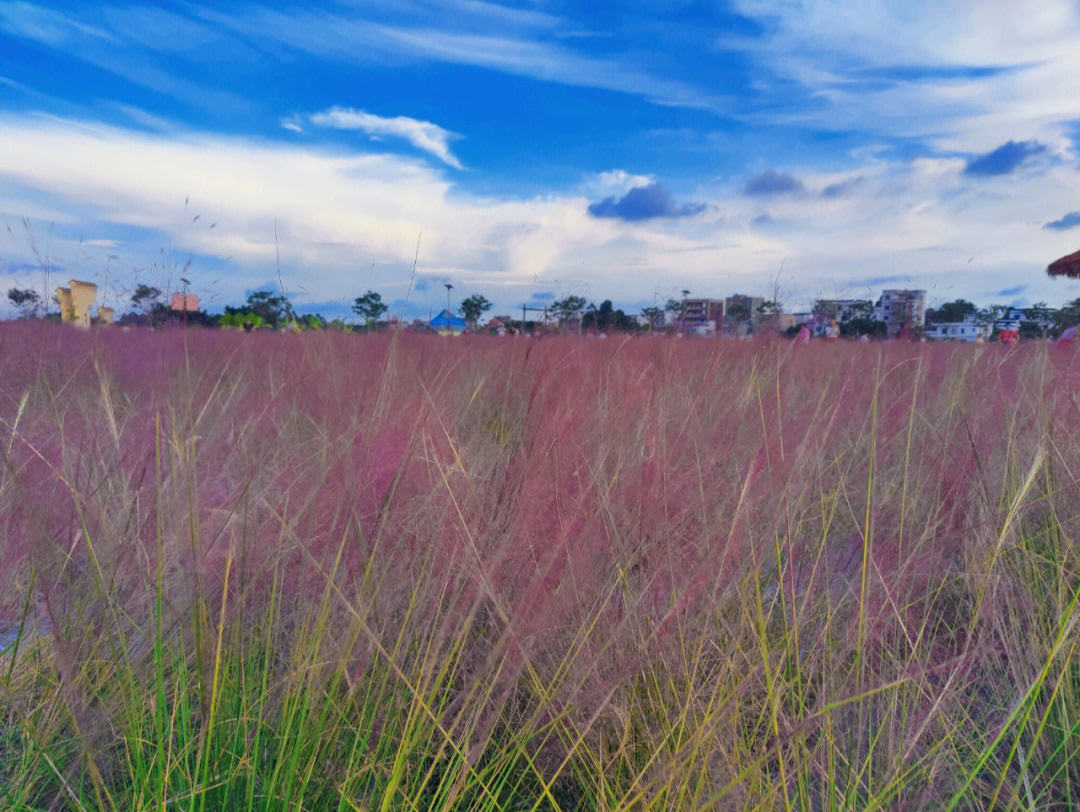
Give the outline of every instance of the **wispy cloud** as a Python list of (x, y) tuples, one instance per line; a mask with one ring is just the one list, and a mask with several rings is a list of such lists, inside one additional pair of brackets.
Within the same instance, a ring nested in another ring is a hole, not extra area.
[(166, 67), (157, 57), (161, 52), (171, 52), (197, 58), (226, 49), (233, 57), (252, 50), (249, 46), (213, 27), (184, 15), (150, 7), (94, 7), (91, 15), (81, 15), (76, 11), (63, 11), (30, 2), (5, 2), (0, 5), (0, 32), (39, 43), (131, 82), (196, 107), (206, 107), (242, 112), (250, 111), (252, 104), (245, 96), (189, 79), (187, 73)]
[(719, 36), (718, 46), (742, 53), (755, 63), (760, 97), (753, 109), (757, 120), (814, 127), (831, 131), (863, 131), (895, 137), (924, 139), (942, 151), (985, 152), (1008, 138), (1040, 141), (1056, 151), (1070, 148), (1065, 130), (1076, 117), (1075, 99), (1080, 97), (1080, 75), (1076, 59), (1076, 43), (1080, 33), (1080, 7), (1072, 0), (1042, 0), (1036, 5), (1005, 0), (989, 0), (978, 5), (958, 0), (916, 4), (906, 0), (868, 0), (853, 14), (848, 5), (834, 0), (733, 0), (734, 9), (757, 22), (761, 33), (754, 36)]
[(864, 178), (860, 176), (855, 177), (829, 184), (824, 187), (821, 193), (822, 197), (829, 199), (835, 199), (844, 197), (848, 195), (859, 185), (863, 182)]
[(247, 7), (240, 15), (199, 8), (198, 15), (265, 47), (279, 46), (305, 53), (359, 63), (376, 61), (409, 62), (433, 61), (478, 67), (569, 86), (597, 88), (642, 97), (660, 105), (726, 111), (729, 100), (684, 82), (652, 74), (634, 64), (632, 59), (587, 54), (564, 45), (552, 32), (559, 20), (540, 14), (540, 24), (532, 24), (534, 16), (514, 15), (514, 25), (482, 26), (490, 17), (486, 3), (458, 4), (457, 11), (471, 11), (474, 15), (461, 20), (445, 19), (440, 27), (420, 22), (414, 24), (394, 23), (362, 18), (359, 12), (346, 15), (326, 11), (297, 8), (284, 11), (267, 5)]
[(433, 123), (403, 116), (383, 117), (360, 110), (335, 106), (326, 111), (310, 115), (310, 122), (316, 126), (361, 131), (375, 139), (387, 137), (402, 138), (417, 148), (434, 156), (446, 164), (458, 169), (464, 168), (460, 162), (450, 151), (449, 142), (462, 137)]

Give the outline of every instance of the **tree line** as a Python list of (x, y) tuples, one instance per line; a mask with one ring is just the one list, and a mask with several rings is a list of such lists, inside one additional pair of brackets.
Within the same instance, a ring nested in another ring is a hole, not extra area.
[[(297, 315), (285, 295), (266, 290), (252, 291), (241, 306), (226, 306), (219, 316), (201, 310), (183, 313), (170, 309), (160, 288), (139, 283), (130, 297), (130, 309), (117, 323), (153, 326), (184, 320), (188, 323), (241, 329), (278, 328), (288, 325), (303, 328), (379, 329), (390, 308), (377, 291), (369, 290), (354, 299), (350, 309), (358, 319), (359, 325), (314, 314)], [(560, 324), (584, 331), (635, 331), (676, 323), (683, 315), (687, 299), (669, 298), (665, 304), (642, 308), (642, 321), (616, 307), (610, 299), (595, 305), (579, 295), (567, 295), (543, 307), (533, 307)], [(1020, 323), (1020, 337), (1037, 338), (1080, 322), (1080, 297), (1054, 309), (1042, 301), (1022, 309), (999, 304), (980, 307), (962, 298), (926, 310), (926, 328), (940, 323), (973, 322), (991, 331), (1012, 311), (1021, 310), (1025, 317)], [(876, 318), (872, 300), (839, 303), (831, 300), (817, 300), (812, 308), (815, 318), (836, 320), (843, 337), (885, 337), (888, 325)], [(783, 310), (777, 301), (761, 301), (752, 313), (746, 301), (729, 305), (725, 318), (738, 322), (767, 322)], [(44, 315), (44, 301), (34, 289), (14, 287), (7, 291), (7, 299), (23, 319)], [(470, 330), (477, 330), (482, 318), (494, 306), (484, 295), (472, 294), (460, 302), (460, 313)], [(532, 323), (510, 319), (507, 326), (523, 328)], [(787, 331), (793, 333), (799, 329), (797, 325)]]

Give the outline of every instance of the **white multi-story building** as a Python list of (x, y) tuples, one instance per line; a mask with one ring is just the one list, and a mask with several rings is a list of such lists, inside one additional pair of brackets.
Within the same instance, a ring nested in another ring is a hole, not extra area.
[(925, 324), (925, 304), (926, 292), (922, 290), (884, 290), (881, 297), (874, 310), (876, 319), (885, 323), (890, 334), (895, 334), (904, 326), (922, 328)]
[(990, 328), (972, 321), (937, 323), (930, 327), (927, 333), (928, 338), (936, 340), (949, 340), (971, 342), (977, 341), (981, 335), (985, 340)]

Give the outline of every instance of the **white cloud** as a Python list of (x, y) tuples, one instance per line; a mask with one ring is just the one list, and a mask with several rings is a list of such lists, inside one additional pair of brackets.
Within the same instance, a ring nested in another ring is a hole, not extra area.
[(563, 22), (549, 15), (505, 14), (492, 16), (490, 3), (462, 3), (453, 8), (441, 26), (424, 23), (391, 25), (358, 16), (359, 12), (344, 14), (301, 8), (281, 10), (269, 5), (251, 5), (239, 13), (226, 13), (204, 8), (194, 9), (199, 16), (264, 47), (272, 45), (355, 63), (432, 61), (478, 67), (570, 86), (598, 88), (645, 98), (657, 104), (720, 111), (729, 108), (728, 100), (680, 81), (653, 75), (626, 59), (585, 55), (552, 39), (551, 30)]
[(359, 110), (335, 106), (326, 111), (311, 115), (310, 120), (313, 125), (344, 130), (356, 130), (364, 132), (373, 138), (392, 137), (404, 139), (417, 148), (434, 156), (446, 164), (458, 169), (464, 168), (458, 160), (450, 151), (449, 141), (462, 137), (432, 123), (403, 116), (391, 117), (382, 117)]
[[(986, 152), (1008, 140), (1037, 139), (1060, 151), (1070, 148), (1063, 126), (1077, 117), (1075, 100), (1080, 97), (1080, 7), (1072, 0), (1040, 0), (1036, 3), (994, 0), (978, 3), (961, 0), (921, 3), (904, 0), (867, 0), (854, 8), (842, 0), (735, 0), (736, 9), (765, 26), (764, 40), (721, 38), (722, 46), (742, 49), (758, 64), (765, 93), (771, 79), (794, 80), (810, 91), (784, 119), (833, 128), (875, 131), (885, 135), (924, 138), (941, 150)], [(791, 101), (791, 89), (777, 90)]]
[(592, 198), (623, 197), (630, 189), (648, 186), (656, 181), (655, 176), (634, 174), (622, 169), (612, 170), (588, 174), (581, 185), (582, 192)]
[[(738, 183), (682, 190), (679, 194), (711, 204), (701, 217), (631, 223), (590, 217), (586, 207), (597, 198), (582, 189), (613, 189), (652, 180), (617, 169), (585, 178), (575, 191), (523, 200), (472, 196), (454, 185), (440, 169), (399, 155), (368, 153), (344, 155), (297, 145), (203, 133), (157, 133), (35, 116), (0, 116), (0, 218), (46, 211), (58, 225), (48, 238), (59, 264), (89, 278), (110, 252), (124, 258), (113, 263), (113, 274), (159, 262), (159, 246), (180, 265), (194, 253), (193, 277), (202, 291), (220, 290), (218, 303), (237, 300), (244, 291), (274, 276), (276, 222), (286, 287), (317, 303), (374, 286), (390, 300), (404, 294), (421, 230), (419, 275), (479, 290), (505, 309), (541, 289), (630, 303), (689, 287), (695, 294), (768, 293), (783, 261), (781, 284), (790, 306), (841, 290), (867, 296), (865, 279), (892, 277), (926, 288), (938, 299), (960, 296), (990, 302), (1000, 289), (1030, 282), (1027, 299), (1062, 300), (1070, 294), (1042, 274), (1047, 262), (1075, 248), (1075, 235), (1041, 227), (1080, 207), (1080, 176), (1074, 168), (1055, 165), (1038, 174), (1022, 174), (990, 189), (964, 181), (962, 159), (925, 159), (888, 162), (877, 156), (844, 173), (819, 174), (792, 166), (811, 192), (858, 177), (845, 194), (825, 199), (813, 193), (763, 202), (740, 195)], [(12, 266), (20, 260), (18, 241), (4, 232), (1, 247)], [(771, 220), (756, 223), (764, 205)]]

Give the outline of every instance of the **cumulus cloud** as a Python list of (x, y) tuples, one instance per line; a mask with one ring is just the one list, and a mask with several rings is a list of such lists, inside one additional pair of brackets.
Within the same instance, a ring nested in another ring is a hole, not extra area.
[(446, 164), (458, 169), (464, 168), (457, 158), (450, 152), (449, 141), (462, 137), (433, 123), (403, 116), (383, 117), (360, 110), (335, 106), (325, 111), (310, 116), (311, 123), (317, 126), (360, 131), (375, 139), (390, 137), (403, 139), (417, 148), (434, 156)]
[(804, 183), (789, 173), (783, 173), (770, 169), (762, 172), (749, 179), (743, 187), (743, 194), (754, 196), (777, 194), (785, 194), (797, 192), (804, 190)]
[(1055, 230), (1068, 230), (1073, 228), (1080, 227), (1080, 211), (1074, 211), (1066, 214), (1057, 220), (1049, 222), (1044, 225), (1044, 229)]
[[(593, 216), (580, 186), (526, 198), (469, 194), (443, 166), (400, 155), (332, 152), (289, 138), (281, 142), (192, 131), (155, 132), (30, 115), (0, 115), (0, 226), (41, 210), (43, 224), (57, 223), (51, 234), (53, 263), (100, 282), (110, 253), (123, 256), (112, 268), (154, 264), (164, 244), (183, 262), (195, 256), (189, 278), (210, 305), (238, 301), (243, 292), (274, 276), (276, 220), (285, 288), (305, 302), (329, 302), (374, 288), (389, 302), (406, 294), (420, 229), (420, 259), (409, 307), (438, 307), (445, 299), (440, 280), (486, 295), (501, 309), (532, 300), (532, 294), (568, 289), (592, 299), (648, 300), (658, 284), (716, 295), (770, 291), (784, 259), (785, 303), (796, 308), (846, 287), (855, 295), (872, 295), (892, 277), (901, 285), (926, 288), (930, 299), (992, 301), (998, 291), (1030, 278), (1026, 299), (1056, 301), (1062, 294), (1042, 272), (1046, 258), (1062, 254), (1062, 233), (1042, 227), (1076, 205), (1076, 169), (1055, 163), (1039, 174), (1021, 173), (990, 196), (962, 181), (963, 159), (874, 160), (850, 172), (865, 179), (849, 193), (850, 206), (823, 205), (818, 193), (767, 197), (772, 225), (756, 227), (764, 199), (722, 188), (690, 205), (659, 194), (650, 210), (682, 212), (708, 206), (701, 216), (657, 217), (625, 229), (617, 213), (648, 211), (649, 194), (613, 195), (605, 207), (617, 216)], [(116, 247), (93, 248), (101, 262), (88, 264), (80, 236), (116, 241)], [(7, 262), (33, 264), (33, 255), (10, 239), (4, 243)], [(806, 176), (806, 186), (816, 190), (843, 178)], [(722, 240), (712, 212), (724, 210)]]
[(622, 169), (615, 169), (607, 171), (587, 174), (581, 185), (582, 193), (590, 197), (607, 197), (611, 196), (620, 197), (633, 188), (648, 186), (656, 182), (652, 176), (631, 173)]
[(963, 174), (974, 176), (995, 176), (1011, 174), (1030, 158), (1045, 151), (1045, 146), (1035, 141), (1018, 142), (1010, 140), (997, 148), (968, 162)]
[(610, 197), (589, 205), (588, 212), (595, 218), (615, 218), (631, 222), (659, 218), (671, 218), (686, 217), (701, 213), (707, 208), (705, 203), (690, 202), (679, 204), (674, 201), (666, 187), (661, 183), (656, 182), (649, 185), (631, 188), (622, 198)]

